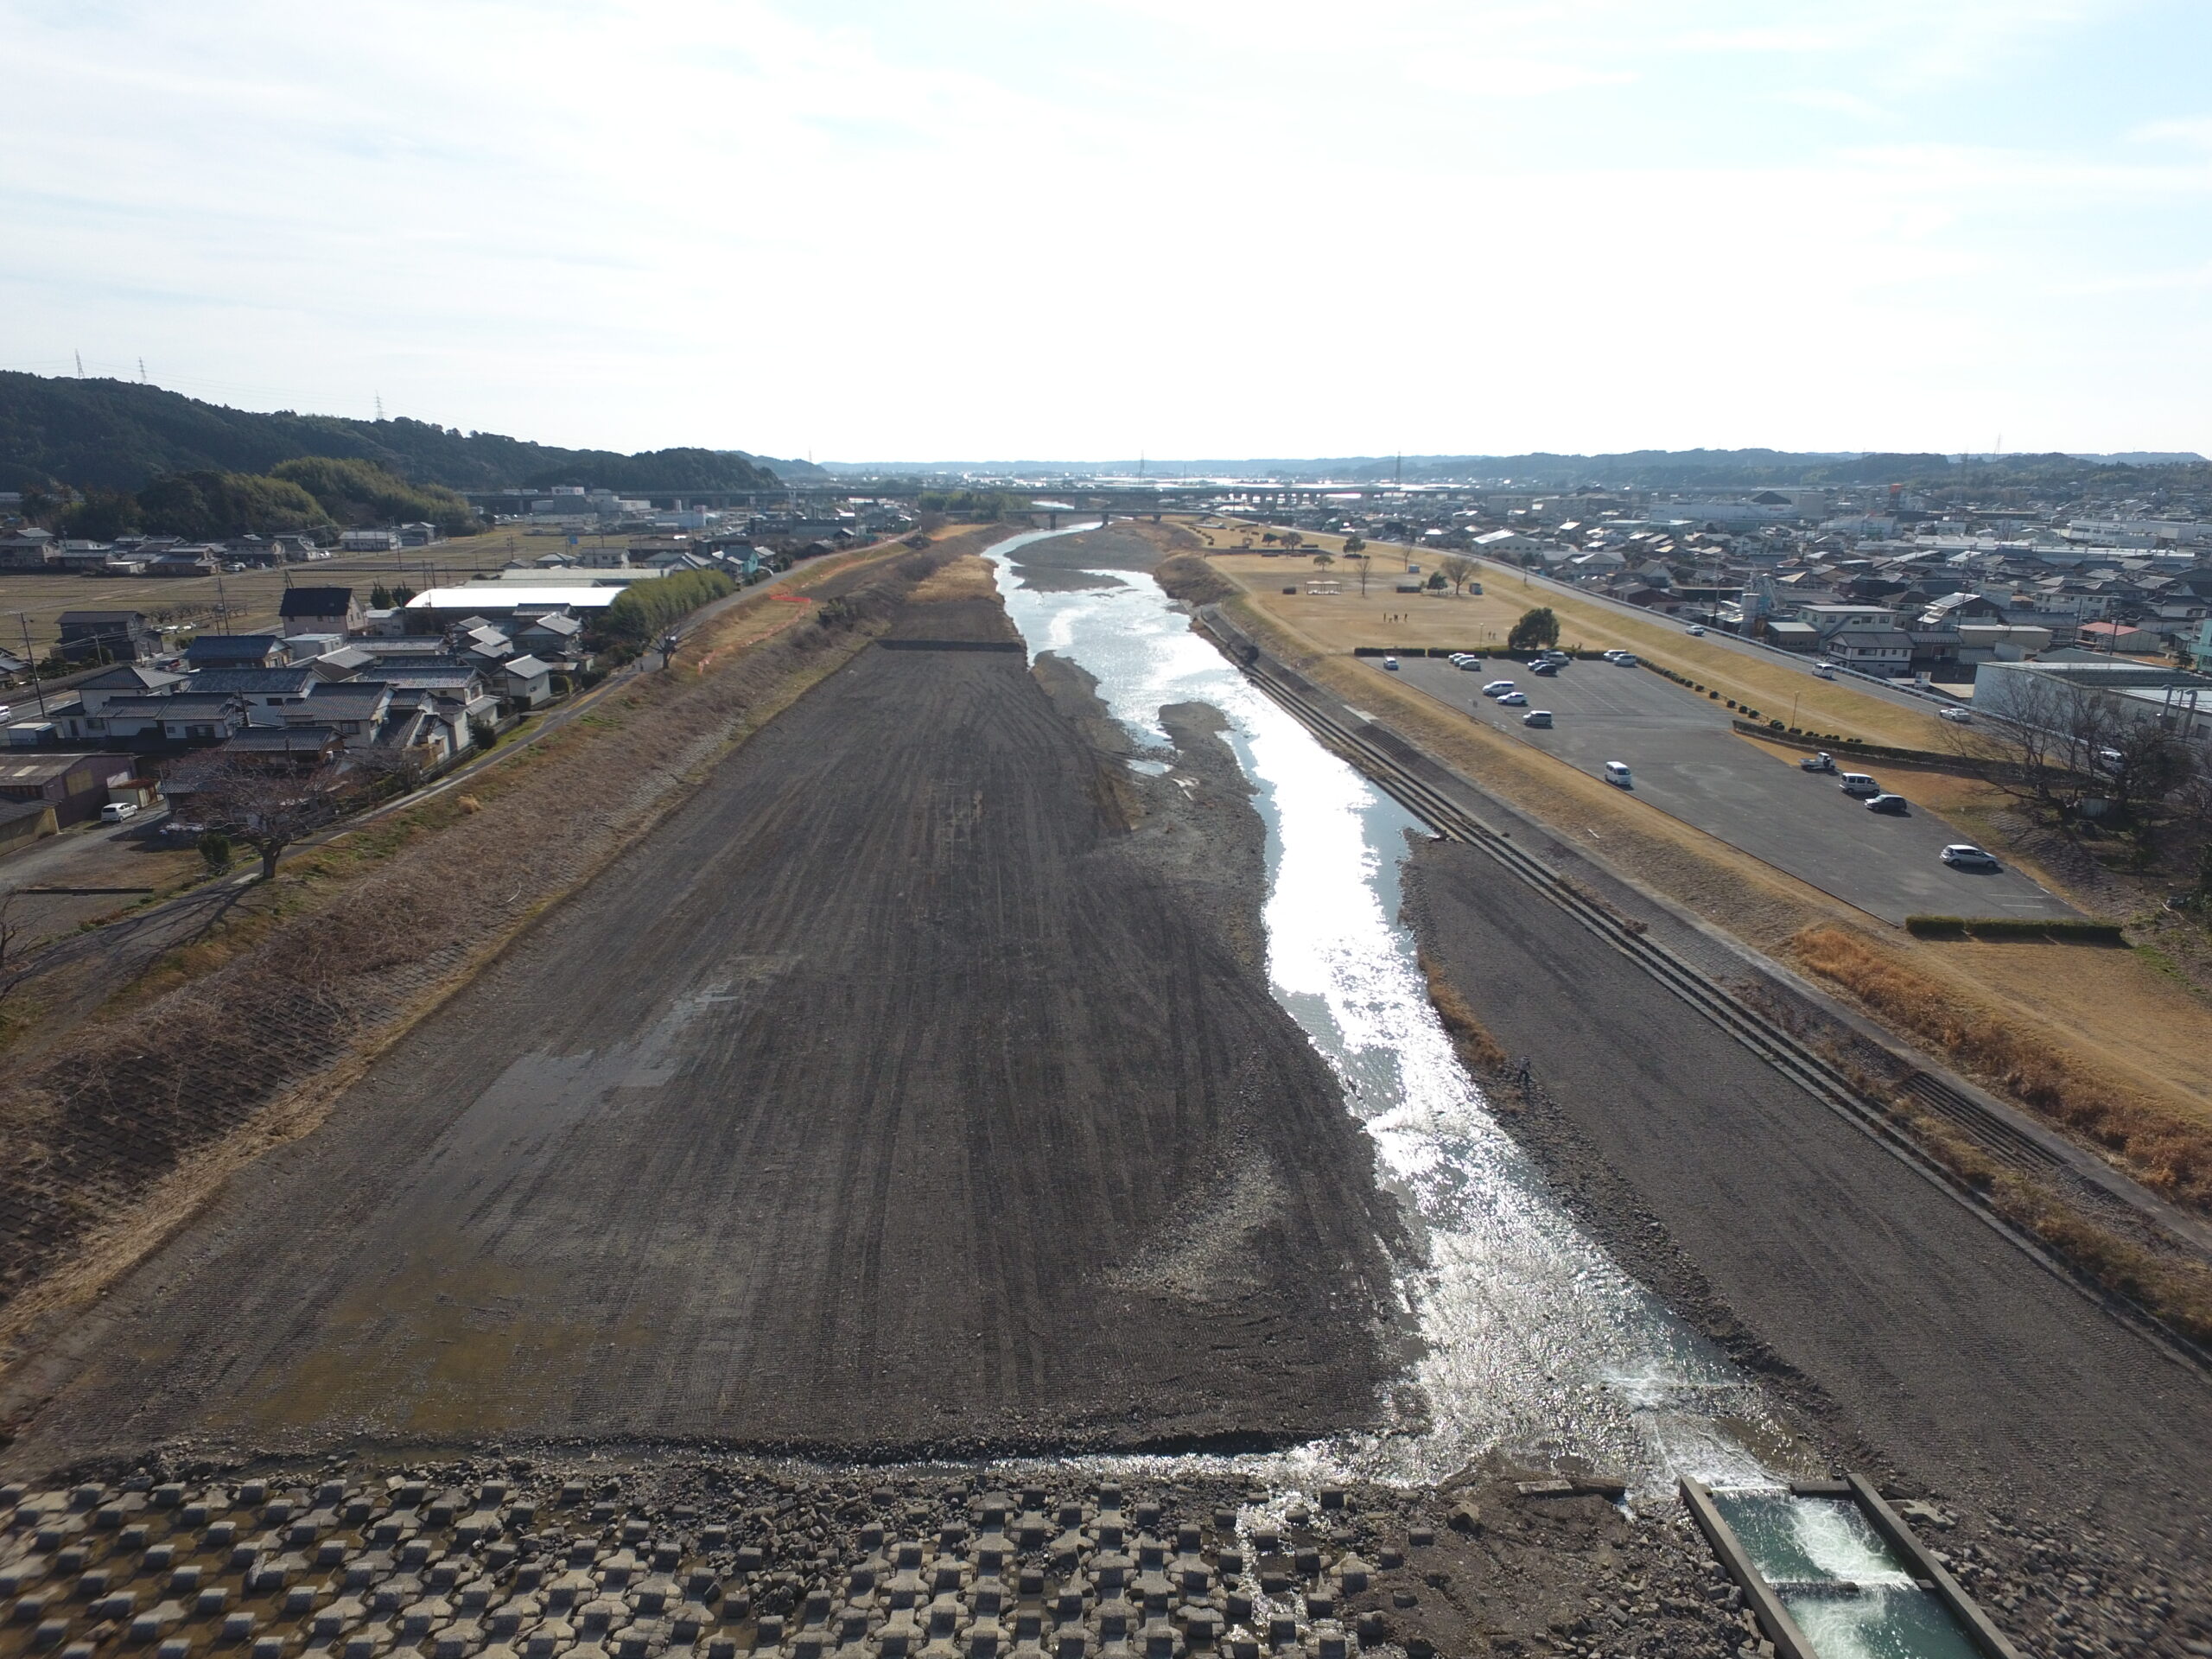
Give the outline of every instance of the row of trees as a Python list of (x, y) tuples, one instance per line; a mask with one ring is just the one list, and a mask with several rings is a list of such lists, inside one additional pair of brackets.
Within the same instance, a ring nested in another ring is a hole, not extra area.
[(962, 489), (923, 491), (918, 498), (918, 511), (925, 513), (939, 513), (985, 522), (994, 522), (1027, 509), (1027, 499), (1002, 492)]
[(432, 523), (446, 534), (465, 534), (481, 526), (465, 499), (443, 486), (415, 485), (367, 461), (307, 458), (279, 462), (265, 475), (205, 469), (162, 474), (135, 492), (93, 487), (73, 505), (26, 496), (26, 509), (35, 518), (49, 518), (66, 536), (105, 541), (133, 532), (210, 541), (247, 535), (327, 534), (350, 525), (411, 521)]
[[(1478, 568), (1472, 560), (1449, 556), (1440, 561), (1426, 584), (1432, 590), (1440, 592), (1448, 585), (1457, 596), (1476, 575)], [(1356, 567), (1363, 598), (1371, 570), (1372, 555), (1365, 550), (1366, 543), (1359, 537), (1347, 538), (1343, 556)], [(1335, 564), (1336, 556), (1321, 550), (1312, 556), (1315, 566), (1325, 569)], [(1295, 531), (1285, 534), (1281, 539), (1293, 550), (1304, 541)]]
[(601, 648), (639, 650), (659, 636), (668, 626), (703, 605), (736, 591), (737, 583), (731, 576), (717, 570), (691, 570), (630, 584), (607, 610), (594, 632)]

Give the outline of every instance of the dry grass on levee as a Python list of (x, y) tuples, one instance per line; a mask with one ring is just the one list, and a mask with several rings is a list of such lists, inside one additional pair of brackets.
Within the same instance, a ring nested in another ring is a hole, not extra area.
[[(1638, 617), (1522, 582), (1520, 574), (1485, 564), (1479, 572), (1483, 594), (1401, 594), (1394, 584), (1410, 580), (1395, 552), (1376, 556), (1363, 598), (1356, 568), (1342, 558), (1324, 570), (1302, 552), (1269, 558), (1255, 554), (1215, 554), (1208, 563), (1246, 588), (1254, 603), (1326, 652), (1348, 652), (1357, 645), (1460, 646), (1478, 650), (1503, 648), (1515, 622), (1529, 608), (1550, 607), (1561, 623), (1561, 644), (1568, 648), (1631, 650), (1768, 717), (1795, 717), (1798, 726), (1897, 747), (1944, 752), (1944, 727), (1932, 715), (1871, 696), (1847, 680), (1821, 681), (1800, 670), (1736, 648), (1688, 637), (1675, 624)], [(1333, 597), (1308, 596), (1305, 583), (1315, 577), (1338, 582), (1344, 592)]]
[[(1792, 943), (1798, 964), (1843, 989), (1893, 1027), (1912, 1035), (1956, 1065), (2106, 1153), (2151, 1187), (2199, 1210), (2212, 1210), (2212, 1100), (2186, 1067), (2212, 1050), (2212, 1020), (2193, 998), (2163, 986), (2124, 950), (2074, 944), (1898, 946), (1854, 929), (1831, 925), (1805, 930)], [(2010, 980), (2014, 995), (1998, 988)]]
[(912, 602), (920, 603), (969, 599), (995, 599), (998, 594), (994, 564), (979, 555), (962, 555), (917, 586), (911, 596)]

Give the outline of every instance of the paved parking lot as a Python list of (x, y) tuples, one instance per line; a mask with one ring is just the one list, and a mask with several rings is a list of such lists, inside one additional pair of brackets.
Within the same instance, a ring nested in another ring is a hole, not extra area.
[[(1635, 797), (1885, 920), (1900, 924), (1908, 913), (2069, 917), (2075, 910), (2016, 870), (1976, 875), (1941, 863), (1942, 847), (1974, 837), (1917, 805), (1905, 818), (1876, 815), (1841, 791), (1833, 776), (1806, 773), (1733, 734), (1727, 710), (1648, 670), (1577, 661), (1554, 677), (1535, 677), (1522, 664), (1501, 660), (1466, 673), (1439, 659), (1404, 658), (1398, 677), (1494, 728), (1600, 777), (1605, 762), (1621, 760), (1632, 768)], [(1556, 724), (1549, 730), (1523, 727), (1522, 709), (1498, 707), (1478, 691), (1494, 678), (1513, 678), (1536, 708), (1553, 710)], [(1899, 772), (1881, 780), (1910, 799), (1913, 773)]]

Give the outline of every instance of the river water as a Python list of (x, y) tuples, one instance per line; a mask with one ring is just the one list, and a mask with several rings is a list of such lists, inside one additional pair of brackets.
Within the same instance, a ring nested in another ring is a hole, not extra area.
[(1427, 1259), (1407, 1272), (1402, 1288), (1425, 1342), (1398, 1424), (1379, 1433), (1343, 1436), (1266, 1460), (1278, 1481), (1301, 1485), (1337, 1474), (1394, 1481), (1437, 1480), (1494, 1448), (1546, 1466), (1574, 1458), (1656, 1497), (1684, 1473), (1719, 1484), (1765, 1484), (1772, 1479), (1750, 1446), (1772, 1445), (1777, 1432), (1756, 1389), (1718, 1352), (1613, 1264), (1548, 1193), (1541, 1174), (1499, 1127), (1429, 1005), (1409, 931), (1398, 923), (1401, 871), (1422, 825), (1250, 685), (1144, 574), (1102, 571), (1116, 585), (1070, 592), (1025, 588), (1009, 554), (1061, 531), (1016, 537), (991, 550), (1002, 596), (1032, 654), (1056, 652), (1096, 677), (1100, 698), (1145, 748), (1134, 765), (1154, 773), (1174, 755), (1157, 715), (1163, 705), (1198, 701), (1218, 709), (1268, 830), (1267, 963), (1274, 994), (1332, 1068), (1376, 1147), (1378, 1176), (1399, 1196)]

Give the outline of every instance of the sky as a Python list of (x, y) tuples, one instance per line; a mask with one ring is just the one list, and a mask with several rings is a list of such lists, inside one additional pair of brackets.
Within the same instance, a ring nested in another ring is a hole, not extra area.
[(2212, 6), (2201, 0), (0, 0), (10, 110), (0, 149), (0, 368), (138, 377), (236, 407), (414, 417), (564, 444), (632, 449), (690, 443), (845, 461), (1497, 453), (1760, 445), (1822, 450), (2212, 449)]

